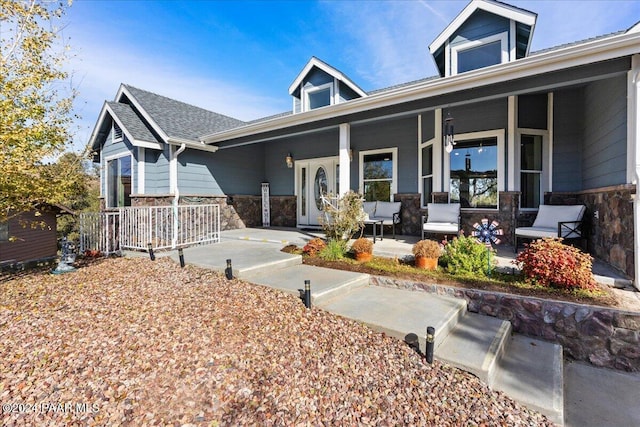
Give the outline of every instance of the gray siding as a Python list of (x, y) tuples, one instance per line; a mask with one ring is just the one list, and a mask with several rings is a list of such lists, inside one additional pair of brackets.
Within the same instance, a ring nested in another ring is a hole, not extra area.
[(434, 121), (435, 111), (431, 110), (432, 111), (426, 111), (421, 113), (422, 117), (422, 142), (426, 142), (435, 137), (435, 123)]
[(415, 115), (411, 117), (364, 124), (351, 127), (351, 143), (354, 153), (351, 172), (352, 182), (352, 188), (356, 189), (358, 185), (359, 157), (359, 151), (398, 147), (397, 171), (398, 179), (398, 193), (417, 193), (418, 176), (417, 139), (417, 120)]
[(476, 40), (500, 33), (510, 30), (509, 20), (505, 18), (482, 10), (478, 10), (467, 20), (451, 38), (451, 48), (459, 44), (472, 40)]
[(553, 191), (581, 191), (582, 179), (582, 142), (583, 134), (582, 130), (584, 126), (583, 117), (584, 94), (582, 89), (574, 89), (554, 92), (554, 97), (553, 168)]
[(339, 91), (340, 101), (343, 102), (354, 99), (361, 97), (354, 91), (345, 84), (343, 82), (339, 82)]
[(264, 162), (266, 174), (265, 178), (270, 184), (270, 194), (275, 195), (294, 195), (294, 180), (295, 168), (288, 169), (285, 163), (285, 158), (288, 153), (292, 154), (294, 161), (299, 160), (316, 158), (337, 156), (339, 148), (339, 133), (338, 129), (332, 129), (330, 130), (297, 136), (268, 142), (264, 144)]
[(626, 183), (626, 171), (627, 105), (626, 101), (627, 83), (626, 79), (622, 76), (592, 83), (587, 86), (584, 91), (585, 109), (583, 155), (583, 172), (582, 183), (583, 189), (589, 189)]
[(333, 77), (327, 73), (315, 67), (307, 75), (303, 82), (303, 87), (315, 87), (320, 86), (324, 84), (333, 82)]
[(170, 190), (169, 171), (169, 147), (165, 144), (162, 151), (149, 149), (145, 149), (145, 194), (169, 194)]
[(223, 149), (213, 153), (188, 149), (178, 156), (178, 182), (180, 193), (186, 195), (256, 195), (260, 194), (260, 184), (264, 179), (264, 149), (262, 145), (250, 145), (229, 149)]
[(485, 102), (475, 103), (452, 107), (449, 109), (443, 109), (443, 125), (449, 111), (454, 119), (454, 129), (456, 134), (498, 129), (506, 129), (508, 124), (508, 99), (502, 98)]

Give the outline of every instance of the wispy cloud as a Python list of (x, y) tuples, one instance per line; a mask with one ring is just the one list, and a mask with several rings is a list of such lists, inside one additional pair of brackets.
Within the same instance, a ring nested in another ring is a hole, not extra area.
[(94, 42), (86, 38), (74, 45), (78, 55), (70, 65), (79, 95), (75, 103), (75, 110), (82, 117), (77, 123), (79, 127), (74, 139), (74, 149), (82, 149), (89, 139), (98, 114), (105, 100), (113, 100), (120, 83), (126, 83), (139, 88), (243, 120), (249, 120), (274, 114), (290, 108), (290, 101), (284, 97), (273, 98), (255, 90), (251, 87), (224, 81), (215, 77), (216, 70), (191, 69), (183, 64), (176, 63), (156, 52), (141, 53), (136, 49), (120, 44)]

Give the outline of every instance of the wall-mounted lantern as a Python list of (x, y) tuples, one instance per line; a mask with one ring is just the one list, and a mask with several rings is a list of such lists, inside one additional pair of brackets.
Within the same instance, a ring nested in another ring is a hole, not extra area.
[(286, 164), (288, 168), (292, 168), (293, 166), (293, 158), (291, 153), (289, 152), (286, 157), (285, 160)]
[(445, 149), (447, 153), (451, 153), (456, 143), (454, 140), (454, 120), (449, 111), (445, 120), (444, 127), (444, 143)]

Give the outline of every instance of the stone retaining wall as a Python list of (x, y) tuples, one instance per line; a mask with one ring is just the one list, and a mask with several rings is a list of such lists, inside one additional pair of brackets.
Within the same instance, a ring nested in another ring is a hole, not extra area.
[(557, 343), (562, 345), (565, 353), (577, 360), (587, 361), (596, 366), (628, 371), (640, 371), (640, 313), (622, 311), (608, 308), (494, 292), (482, 291), (439, 285), (433, 285), (388, 277), (372, 276), (370, 281), (372, 285), (426, 292), (466, 299), (468, 311), (511, 321), (514, 332)]

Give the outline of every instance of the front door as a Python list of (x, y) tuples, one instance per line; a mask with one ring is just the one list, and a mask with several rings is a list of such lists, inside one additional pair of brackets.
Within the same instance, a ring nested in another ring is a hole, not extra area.
[(320, 226), (320, 217), (322, 213), (322, 196), (326, 196), (330, 193), (334, 195), (338, 194), (337, 182), (338, 164), (338, 158), (323, 158), (321, 159), (315, 159), (296, 161), (296, 188), (298, 220), (298, 226), (305, 226), (316, 227)]

